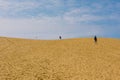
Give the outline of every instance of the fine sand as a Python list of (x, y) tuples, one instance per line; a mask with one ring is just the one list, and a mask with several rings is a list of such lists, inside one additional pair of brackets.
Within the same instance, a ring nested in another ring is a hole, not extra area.
[(5, 38), (1, 37), (0, 40), (0, 80), (120, 80), (120, 39), (118, 39), (102, 38), (98, 39), (98, 43), (94, 43), (93, 39), (91, 38), (72, 39), (60, 40), (31, 40), (23, 39)]

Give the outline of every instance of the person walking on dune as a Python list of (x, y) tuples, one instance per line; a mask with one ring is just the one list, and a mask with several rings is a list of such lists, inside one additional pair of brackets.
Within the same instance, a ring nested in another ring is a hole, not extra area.
[(94, 40), (96, 44), (97, 42), (97, 36), (94, 36)]
[(60, 35), (59, 37), (60, 41), (62, 38)]

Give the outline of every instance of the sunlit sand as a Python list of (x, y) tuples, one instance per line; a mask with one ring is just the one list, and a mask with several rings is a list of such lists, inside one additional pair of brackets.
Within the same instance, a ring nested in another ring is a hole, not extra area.
[(120, 80), (120, 39), (100, 38), (97, 43), (94, 43), (93, 39), (91, 38), (70, 39), (62, 40), (30, 40), (9, 38), (5, 38), (1, 37), (0, 40), (0, 80)]

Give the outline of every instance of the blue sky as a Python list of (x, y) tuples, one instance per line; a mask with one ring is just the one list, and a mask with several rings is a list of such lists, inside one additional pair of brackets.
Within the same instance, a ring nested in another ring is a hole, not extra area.
[(57, 39), (60, 34), (63, 38), (67, 38), (86, 37), (92, 37), (95, 35), (99, 36), (100, 37), (107, 37), (120, 38), (120, 0), (0, 0), (0, 36), (17, 37), (23, 38), (42, 39)]

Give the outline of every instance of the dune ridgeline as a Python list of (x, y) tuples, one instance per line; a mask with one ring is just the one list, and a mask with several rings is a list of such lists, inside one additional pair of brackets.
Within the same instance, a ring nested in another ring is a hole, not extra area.
[(0, 40), (0, 80), (120, 80), (120, 39), (100, 38), (98, 38), (98, 42), (95, 44), (92, 38), (68, 39), (64, 40), (30, 40), (9, 38), (5, 38), (1, 37)]

